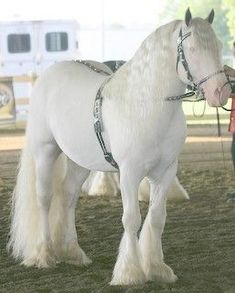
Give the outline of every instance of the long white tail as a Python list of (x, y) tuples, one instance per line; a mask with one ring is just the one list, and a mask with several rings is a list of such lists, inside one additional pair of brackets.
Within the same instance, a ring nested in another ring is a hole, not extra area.
[[(35, 175), (35, 166), (33, 157), (28, 147), (27, 147), (22, 151), (16, 185), (13, 193), (12, 202), (11, 222), (10, 237), (8, 245), (8, 249), (10, 249), (14, 258), (21, 260), (25, 264), (30, 265), (29, 261), (37, 248), (40, 237), (39, 216), (39, 210), (37, 202), (35, 183), (36, 178)], [(59, 158), (56, 164), (60, 164), (55, 167), (53, 183), (53, 195), (50, 210), (50, 231), (52, 239), (52, 243), (56, 246), (56, 243), (60, 242), (60, 238), (62, 238), (64, 233), (63, 230), (65, 226), (62, 222), (65, 219), (64, 214), (64, 200), (62, 184), (63, 179), (66, 172), (66, 160)]]

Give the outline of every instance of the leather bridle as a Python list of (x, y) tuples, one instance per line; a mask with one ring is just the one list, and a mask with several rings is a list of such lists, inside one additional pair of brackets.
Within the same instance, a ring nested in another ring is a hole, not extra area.
[[(201, 85), (207, 81), (211, 78), (219, 74), (225, 74), (227, 79), (227, 81), (223, 86), (223, 87), (227, 85), (228, 83), (231, 87), (232, 86), (228, 76), (225, 71), (226, 70), (219, 70), (203, 78), (198, 82), (195, 82), (189, 68), (189, 66), (185, 56), (183, 45), (183, 41), (187, 38), (193, 33), (189, 32), (183, 35), (181, 27), (177, 41), (177, 51), (176, 70), (178, 74), (178, 68), (180, 63), (181, 63), (186, 73), (188, 81), (187, 85), (187, 89), (191, 90), (183, 94), (175, 96), (171, 96), (166, 98), (167, 101), (176, 101), (180, 100), (185, 101), (189, 101), (191, 102), (205, 100), (205, 94)], [(223, 107), (221, 107), (227, 111), (232, 111)], [(196, 96), (192, 99), (188, 99), (193, 96)]]

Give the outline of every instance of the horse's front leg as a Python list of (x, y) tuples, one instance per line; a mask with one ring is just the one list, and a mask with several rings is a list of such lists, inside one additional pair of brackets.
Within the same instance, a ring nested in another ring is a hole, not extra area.
[(141, 223), (141, 218), (138, 199), (138, 189), (141, 178), (136, 174), (136, 170), (131, 170), (125, 166), (126, 167), (120, 168), (120, 184), (122, 197), (123, 207), (123, 212), (122, 221), (124, 229), (124, 234), (123, 234), (119, 249), (119, 254), (114, 268), (112, 281), (111, 281), (110, 285), (122, 285), (139, 284), (145, 282), (145, 277), (142, 269), (140, 263), (138, 241), (137, 237), (137, 233), (140, 227)]
[(151, 185), (150, 188), (150, 201), (149, 210), (147, 215), (141, 232), (139, 241), (140, 245), (141, 261), (142, 266), (147, 280), (156, 280), (169, 283), (177, 281), (177, 277), (171, 268), (164, 263), (163, 253), (162, 248), (162, 241), (161, 239), (165, 224), (166, 216), (166, 205), (167, 191), (175, 177), (176, 172), (177, 168), (177, 161), (167, 169), (167, 170), (161, 179), (155, 182), (154, 180), (155, 175), (153, 171), (150, 178)]

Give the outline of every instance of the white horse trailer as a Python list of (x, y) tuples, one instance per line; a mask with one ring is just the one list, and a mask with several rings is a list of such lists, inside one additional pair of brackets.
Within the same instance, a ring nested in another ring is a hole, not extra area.
[(41, 21), (16, 21), (0, 22), (0, 123), (26, 121), (28, 109), (30, 92), (31, 92), (32, 85), (37, 76), (49, 66), (59, 61), (77, 58), (78, 47), (77, 36), (78, 25), (76, 21), (70, 20), (45, 20)]

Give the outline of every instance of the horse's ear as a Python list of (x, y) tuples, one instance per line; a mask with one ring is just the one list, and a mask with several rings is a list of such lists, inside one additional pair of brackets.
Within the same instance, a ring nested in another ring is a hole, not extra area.
[(190, 10), (190, 9), (189, 7), (186, 11), (185, 16), (185, 22), (187, 26), (190, 26), (192, 22), (192, 16)]
[(214, 19), (214, 15), (215, 15), (214, 9), (212, 9), (210, 13), (206, 19), (210, 24), (212, 24)]

